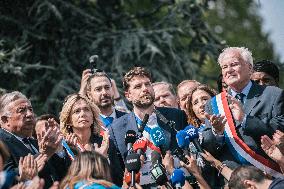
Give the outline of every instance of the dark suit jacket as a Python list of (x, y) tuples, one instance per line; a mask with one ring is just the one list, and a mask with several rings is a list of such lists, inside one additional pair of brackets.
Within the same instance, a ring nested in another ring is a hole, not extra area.
[(115, 109), (117, 119), (118, 118), (119, 118), (128, 113), (124, 112), (123, 112)]
[[(18, 172), (18, 166), (20, 157), (24, 157), (25, 156), (29, 153), (33, 154), (32, 153), (25, 145), (14, 136), (7, 132), (3, 129), (0, 129), (0, 139), (4, 142), (8, 149), (10, 154), (10, 157), (4, 165), (4, 169), (8, 171), (13, 171)], [(55, 166), (53, 166), (53, 161), (57, 161), (58, 164), (62, 164), (59, 162), (61, 158), (57, 157), (52, 157), (46, 164), (42, 171), (38, 175), (45, 180), (45, 188), (49, 188), (52, 185), (53, 181), (59, 180), (60, 176), (57, 171), (62, 171), (60, 170), (55, 170)], [(38, 149), (37, 140), (32, 140), (34, 141), (31, 141), (33, 146)]]
[[(261, 148), (260, 143), (261, 136), (265, 135), (272, 136), (276, 129), (284, 131), (284, 91), (276, 87), (270, 86), (261, 86), (253, 83), (248, 94), (246, 101), (244, 105), (244, 111), (247, 116), (245, 126), (243, 128), (240, 124), (236, 123), (236, 129), (239, 136), (249, 147), (259, 154), (263, 156), (267, 157)], [(215, 137), (212, 132), (211, 126), (207, 120), (206, 123), (206, 127), (203, 132), (203, 139), (202, 146), (218, 159), (225, 161), (225, 163), (233, 168), (237, 166), (237, 160), (233, 156), (225, 143), (222, 145), (218, 144)], [(206, 110), (209, 114), (212, 114), (211, 100), (207, 103)]]
[[(114, 143), (119, 153), (123, 159), (126, 157), (127, 152), (127, 148), (125, 144), (125, 135), (128, 130), (133, 130), (137, 133), (138, 133), (138, 129), (134, 113), (132, 112), (130, 113), (125, 115), (121, 117), (113, 122), (109, 129), (110, 131), (110, 137), (111, 139)], [(161, 114), (165, 116), (168, 120), (173, 120), (176, 124), (176, 129), (179, 130), (184, 129), (187, 124), (186, 120), (186, 116), (184, 112), (180, 110), (172, 108), (157, 108), (157, 110), (161, 112)], [(168, 140), (170, 144), (166, 150), (170, 149), (174, 149), (177, 145), (176, 139), (175, 138), (175, 134), (176, 134), (169, 126), (165, 124), (157, 117), (158, 125), (163, 129), (166, 136), (169, 140)]]
[[(110, 168), (111, 172), (112, 182), (118, 186), (122, 186), (123, 175), (123, 171), (120, 165), (120, 160), (118, 155), (117, 157), (116, 149), (113, 143), (114, 142), (110, 140), (108, 152), (108, 156), (110, 163)], [(92, 144), (97, 143), (99, 147), (101, 146), (103, 138), (102, 136), (94, 135), (91, 138), (91, 142)]]

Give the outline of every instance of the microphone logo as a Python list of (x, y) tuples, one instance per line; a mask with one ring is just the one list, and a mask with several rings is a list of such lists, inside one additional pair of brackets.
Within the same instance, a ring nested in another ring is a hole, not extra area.
[(157, 130), (151, 134), (153, 135), (152, 136), (154, 140), (158, 143), (164, 141), (165, 139), (162, 132), (160, 131), (162, 130)]
[(139, 160), (135, 159), (128, 159), (127, 162), (128, 164), (137, 162)]
[(186, 130), (186, 133), (190, 136), (192, 137), (196, 135), (195, 128), (190, 128)]

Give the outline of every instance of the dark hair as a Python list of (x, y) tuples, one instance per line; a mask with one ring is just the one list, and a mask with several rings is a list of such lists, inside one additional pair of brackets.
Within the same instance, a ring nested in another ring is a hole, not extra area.
[(58, 123), (60, 123), (59, 119), (54, 115), (52, 114), (42, 114), (44, 115), (40, 115), (40, 116), (36, 118), (36, 122), (45, 120), (46, 121), (49, 119), (53, 119)]
[(112, 84), (111, 79), (108, 75), (108, 74), (101, 70), (98, 70), (96, 71), (88, 78), (87, 83), (87, 91), (90, 91), (91, 89), (91, 81), (93, 78), (100, 77), (106, 77), (109, 81), (111, 86)]
[(276, 82), (279, 82), (279, 70), (277, 66), (272, 62), (268, 60), (261, 60), (263, 61), (259, 61), (255, 63), (254, 62), (253, 69), (256, 72), (264, 72), (266, 73), (275, 79)]
[(232, 172), (228, 185), (230, 189), (241, 189), (245, 188), (244, 181), (247, 180), (251, 180), (255, 182), (259, 183), (263, 182), (266, 177), (264, 173), (259, 169), (253, 166), (241, 166), (237, 168)]
[(217, 87), (219, 92), (222, 92), (223, 88), (223, 87), (222, 83), (223, 79), (222, 73), (220, 73), (217, 79)]
[(188, 96), (187, 108), (188, 122), (189, 123), (198, 128), (201, 124), (201, 120), (199, 120), (193, 110), (192, 105), (192, 97), (194, 92), (198, 90), (200, 90), (204, 91), (210, 95), (212, 97), (213, 97), (218, 93), (213, 89), (209, 87), (210, 86), (204, 84), (200, 84), (192, 90)]
[(124, 75), (123, 80), (123, 86), (125, 91), (127, 91), (129, 87), (129, 83), (133, 78), (133, 77), (137, 76), (141, 76), (149, 78), (152, 83), (152, 78), (150, 72), (148, 72), (145, 68), (141, 67), (135, 67), (133, 68)]

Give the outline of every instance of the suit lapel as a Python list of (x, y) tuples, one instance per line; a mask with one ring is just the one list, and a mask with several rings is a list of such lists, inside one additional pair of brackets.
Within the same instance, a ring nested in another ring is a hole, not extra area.
[(117, 118), (121, 117), (126, 114), (126, 113), (119, 111), (115, 109), (116, 117)]
[(31, 153), (31, 151), (18, 139), (14, 136), (8, 132), (7, 132), (3, 129), (1, 129), (1, 134), (3, 138), (2, 140), (6, 143), (11, 152), (12, 153), (17, 157), (21, 157), (25, 156), (29, 153)]
[(253, 108), (257, 106), (257, 103), (258, 105), (260, 101), (259, 97), (261, 93), (260, 88), (254, 83), (253, 83), (251, 88), (249, 92), (246, 100), (244, 106), (244, 110), (246, 114), (250, 114), (253, 109)]
[[(164, 132), (165, 135), (167, 139), (166, 147), (169, 148), (169, 146), (171, 142), (171, 128), (167, 125), (157, 116), (157, 122), (159, 127), (161, 127)], [(161, 114), (165, 116), (163, 112), (160, 111), (162, 110), (157, 107), (157, 110), (161, 112)]]
[(127, 149), (125, 143), (125, 135), (128, 130), (132, 130), (138, 133), (138, 129), (134, 113), (132, 112), (131, 112), (124, 118), (123, 123), (121, 127), (117, 127), (113, 128), (114, 130), (114, 136), (118, 147), (122, 157), (125, 158), (125, 154), (127, 151)]

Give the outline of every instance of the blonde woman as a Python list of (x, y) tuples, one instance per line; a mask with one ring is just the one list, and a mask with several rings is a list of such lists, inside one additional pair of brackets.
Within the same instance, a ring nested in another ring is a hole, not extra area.
[(122, 185), (123, 172), (123, 168), (120, 167), (120, 162), (116, 154), (116, 151), (113, 143), (109, 140), (109, 136), (108, 132), (102, 129), (102, 124), (99, 118), (99, 111), (98, 107), (91, 102), (87, 97), (79, 94), (72, 94), (67, 97), (63, 105), (62, 110), (60, 114), (60, 129), (69, 144), (76, 146), (76, 143), (79, 142), (85, 150), (92, 151), (96, 151), (104, 156), (109, 158), (110, 164), (112, 168), (112, 176), (114, 183), (118, 185)]
[(85, 151), (80, 154), (72, 163), (70, 167), (66, 176), (61, 183), (60, 188), (63, 189), (97, 189), (110, 188), (117, 189), (120, 187), (115, 186), (112, 182), (110, 174), (110, 168), (107, 159), (99, 153), (93, 151), (93, 152), (89, 151)]

